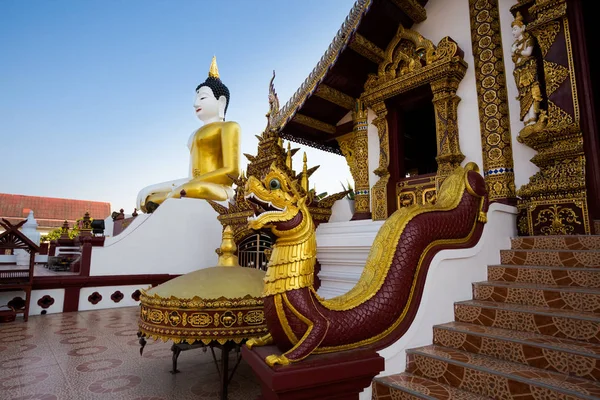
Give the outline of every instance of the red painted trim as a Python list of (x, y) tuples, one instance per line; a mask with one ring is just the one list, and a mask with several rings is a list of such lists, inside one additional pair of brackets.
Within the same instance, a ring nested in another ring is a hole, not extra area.
[(79, 270), (80, 276), (89, 276), (90, 272), (91, 261), (92, 249), (92, 244), (89, 238), (85, 238), (82, 247), (81, 252), (81, 256)]
[(149, 284), (155, 286), (163, 283), (180, 275), (158, 274), (147, 274), (143, 275), (120, 275), (98, 276), (70, 276), (48, 277), (35, 277), (33, 283), (33, 290), (65, 288), (75, 288), (79, 289), (85, 287), (125, 286), (126, 285)]
[(79, 304), (80, 288), (76, 287), (65, 287), (65, 292), (63, 308), (63, 312), (71, 312), (78, 311), (79, 307), (78, 306)]

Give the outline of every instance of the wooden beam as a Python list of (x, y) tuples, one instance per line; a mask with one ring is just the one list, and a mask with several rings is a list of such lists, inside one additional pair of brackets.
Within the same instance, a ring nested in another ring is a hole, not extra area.
[(393, 3), (415, 23), (423, 22), (427, 17), (425, 8), (419, 4), (416, 0), (392, 0), (392, 4)]
[(349, 121), (345, 123), (337, 126), (336, 127), (336, 137), (342, 136), (353, 132), (354, 125), (354, 121)]
[(332, 103), (344, 108), (348, 110), (353, 110), (355, 106), (356, 99), (342, 92), (328, 86), (324, 84), (320, 84), (314, 94), (319, 97)]
[(364, 57), (376, 64), (379, 64), (384, 58), (384, 51), (372, 42), (367, 39), (363, 36), (357, 33), (356, 32), (354, 36), (349, 45), (350, 49), (354, 51)]
[(333, 135), (336, 133), (336, 128), (335, 126), (316, 119), (311, 117), (309, 117), (298, 113), (293, 117), (292, 121), (302, 125), (316, 129), (327, 133)]

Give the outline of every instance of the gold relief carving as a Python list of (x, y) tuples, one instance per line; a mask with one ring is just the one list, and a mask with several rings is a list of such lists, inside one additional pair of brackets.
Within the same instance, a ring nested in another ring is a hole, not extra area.
[(556, 63), (550, 61), (544, 60), (543, 64), (544, 68), (545, 77), (546, 85), (546, 93), (549, 98), (569, 76), (569, 72), (568, 68)]
[(161, 311), (157, 310), (151, 310), (146, 319), (153, 323), (158, 324), (162, 323), (164, 319), (163, 313)]
[(435, 48), (432, 42), (426, 39), (417, 32), (409, 29), (405, 29), (402, 25), (399, 25), (397, 32), (386, 48), (383, 61), (379, 62), (378, 74), (370, 76), (365, 84), (365, 89), (374, 88), (403, 75), (413, 72), (420, 69), (426, 65), (434, 63), (442, 59), (448, 58), (449, 47), (444, 39), (440, 42), (440, 53), (435, 53)]
[(209, 314), (205, 313), (193, 313), (195, 314), (191, 314), (188, 318), (188, 322), (191, 326), (196, 327), (205, 327), (211, 324), (212, 320), (212, 318)]
[(435, 204), (437, 199), (436, 182), (436, 176), (426, 177), (422, 177), (408, 178), (404, 179), (396, 184), (396, 191), (397, 205), (398, 209), (416, 204), (420, 205), (431, 204)]
[(310, 117), (297, 113), (292, 120), (297, 123), (313, 128), (332, 135), (336, 133), (336, 128), (335, 126), (316, 119), (311, 117)]
[(475, 63), (475, 72), (477, 89), (484, 173), (490, 201), (515, 198), (514, 167), (513, 162), (506, 82), (500, 28), (497, 22), (499, 14), (497, 0), (469, 0), (471, 32), (471, 40)]
[(372, 107), (377, 116), (372, 122), (378, 131), (379, 142), (380, 146), (379, 159), (379, 167), (373, 172), (381, 178), (375, 184), (372, 189), (372, 200), (373, 204), (372, 215), (373, 220), (384, 220), (388, 217), (387, 206), (387, 183), (389, 179), (389, 173), (388, 169), (389, 163), (389, 142), (387, 122), (387, 109), (383, 101), (372, 106)]
[(345, 158), (349, 167), (349, 168), (354, 180), (357, 174), (356, 165), (357, 159), (354, 154), (354, 146), (355, 142), (354, 138), (356, 133), (352, 132), (354, 133), (347, 134), (337, 138), (336, 139), (340, 147), (341, 151)]
[(573, 103), (574, 113), (573, 117), (577, 124), (579, 124), (580, 118), (579, 112), (579, 108), (575, 73), (572, 48), (570, 36), (569, 25), (568, 20), (564, 17), (563, 23), (565, 35), (565, 40), (567, 51), (567, 55), (570, 74), (571, 91)]
[(536, 0), (535, 4), (528, 11), (533, 15), (535, 15), (535, 20), (529, 25), (536, 28), (554, 20), (558, 19), (566, 15), (567, 4), (565, 0)]
[(416, 23), (423, 22), (427, 17), (425, 8), (419, 4), (416, 0), (392, 0), (392, 2), (406, 14), (412, 21)]
[(247, 313), (244, 317), (244, 322), (245, 322), (250, 325), (261, 324), (265, 321), (264, 314), (265, 313), (261, 310), (254, 310), (256, 311), (251, 311)]
[(355, 33), (352, 40), (349, 44), (349, 48), (362, 56), (366, 58), (374, 63), (379, 64), (383, 60), (384, 56), (384, 51), (373, 43), (360, 34)]
[(436, 132), (438, 147), (438, 155), (436, 159), (438, 166), (438, 187), (443, 179), (451, 174), (460, 164), (465, 158), (460, 149), (458, 133), (457, 108), (460, 98), (455, 94), (458, 87), (459, 81), (453, 78), (444, 78), (431, 83), (436, 123)]
[[(570, 35), (565, 0), (537, 1), (529, 10), (534, 19), (527, 27), (538, 40), (544, 58), (548, 55), (550, 47), (558, 45), (555, 39), (562, 28), (565, 36), (564, 49), (558, 49), (566, 54), (568, 67), (546, 59), (543, 62), (548, 109), (546, 114), (542, 111), (537, 124), (525, 127), (517, 139), (538, 151), (531, 160), (541, 170), (530, 178), (530, 182), (520, 188), (518, 193), (521, 198), (518, 203), (519, 210), (524, 214), (519, 224), (519, 229), (531, 235), (542, 234), (552, 235), (565, 234), (591, 234), (589, 220), (588, 222), (585, 170), (585, 159), (582, 134), (579, 125), (579, 110)], [(569, 79), (574, 111), (572, 115), (549, 98)]]
[(399, 208), (412, 206), (412, 205), (416, 204), (416, 194), (413, 192), (403, 192), (405, 193), (401, 193), (398, 197), (398, 202), (397, 207)]
[(535, 36), (540, 47), (543, 57), (545, 57), (548, 51), (556, 38), (557, 34), (560, 32), (561, 24), (557, 21), (553, 21), (541, 27), (535, 29), (531, 29), (531, 33)]
[(168, 322), (173, 326), (178, 326), (181, 321), (181, 315), (176, 311), (172, 311), (168, 316)]
[(573, 225), (581, 225), (581, 222), (573, 209), (569, 207), (560, 207), (555, 204), (550, 207), (539, 212), (534, 226), (538, 226), (551, 220), (551, 224), (549, 226), (545, 226), (540, 229), (540, 232), (546, 235), (563, 235), (572, 234), (575, 229)]
[(574, 124), (573, 117), (563, 110), (550, 100), (548, 100), (548, 122), (547, 126), (549, 129), (556, 130), (567, 129)]
[(315, 95), (321, 98), (344, 108), (351, 111), (354, 107), (356, 100), (352, 97), (344, 93), (330, 87), (324, 84), (320, 84), (315, 92)]
[(433, 49), (433, 44), (427, 40), (421, 45), (427, 46), (427, 64), (432, 64), (441, 60), (445, 60), (454, 58), (458, 52), (458, 47), (457, 43), (448, 37), (444, 37), (439, 41), (437, 48)]
[(520, 236), (527, 236), (532, 235), (532, 231), (530, 225), (530, 220), (527, 216), (527, 212), (524, 207), (520, 207), (519, 210), (517, 226), (518, 232)]
[(370, 74), (365, 84), (365, 90), (360, 99), (375, 111), (377, 118), (372, 122), (378, 129), (380, 148), (379, 167), (373, 172), (381, 178), (373, 187), (371, 195), (372, 207), (372, 215), (374, 220), (387, 218), (387, 183), (389, 179), (389, 142), (386, 117), (387, 111), (378, 113), (377, 109), (385, 110), (385, 100), (423, 85), (431, 85), (434, 96), (434, 105), (436, 112), (436, 125), (438, 144), (438, 184), (452, 171), (452, 167), (460, 164), (464, 157), (459, 148), (456, 106), (460, 100), (456, 95), (456, 90), (466, 71), (467, 65), (461, 57), (457, 44), (449, 37), (442, 38), (437, 47), (417, 32), (399, 26), (397, 33), (387, 46), (385, 53), (385, 58), (379, 65), (377, 74)]
[(365, 214), (370, 212), (370, 186), (369, 177), (368, 154), (368, 122), (367, 118), (368, 114), (366, 109), (361, 101), (357, 100), (355, 106), (355, 110), (353, 114), (353, 123), (354, 141), (353, 146), (354, 160), (354, 172), (352, 173), (355, 185), (355, 213)]
[(561, 198), (557, 197), (527, 202), (519, 202), (518, 206), (522, 220), (528, 221), (519, 223), (519, 230), (520, 234), (529, 235), (558, 235), (581, 234), (589, 234), (591, 228), (588, 216), (587, 203), (585, 195), (585, 191), (577, 193), (572, 193)]
[(221, 322), (224, 326), (228, 328), (235, 324), (236, 320), (236, 316), (229, 310), (226, 311), (226, 312), (221, 315)]

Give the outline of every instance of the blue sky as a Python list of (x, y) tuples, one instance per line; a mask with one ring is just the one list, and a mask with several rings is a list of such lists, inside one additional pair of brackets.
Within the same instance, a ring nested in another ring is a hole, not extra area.
[[(189, 134), (200, 126), (192, 107), (195, 87), (206, 78), (212, 56), (216, 55), (221, 77), (232, 93), (227, 118), (238, 122), (242, 128), (242, 153), (255, 154), (257, 143), (254, 135), (262, 133), (266, 122), (268, 84), (274, 69), (277, 76), (275, 82), (281, 105), (287, 101), (308, 75), (325, 51), (353, 4), (353, 0), (170, 0), (2, 0), (0, 4), (0, 152), (4, 171), (0, 176), (0, 192), (7, 193), (104, 201), (110, 202), (113, 209), (125, 208), (126, 212), (132, 212), (138, 191), (149, 184), (187, 176), (189, 154), (186, 145)], [(351, 176), (343, 157), (292, 144), (307, 151), (309, 165), (322, 165), (310, 181), (320, 191), (338, 192)]]

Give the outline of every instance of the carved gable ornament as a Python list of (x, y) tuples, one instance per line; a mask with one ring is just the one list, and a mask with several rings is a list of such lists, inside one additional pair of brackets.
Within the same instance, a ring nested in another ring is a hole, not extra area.
[(371, 73), (365, 84), (365, 92), (361, 98), (369, 105), (386, 99), (424, 84), (430, 83), (448, 74), (458, 75), (459, 81), (464, 75), (467, 66), (463, 59), (463, 53), (455, 42), (449, 37), (444, 37), (439, 43), (437, 47), (430, 41), (417, 32), (406, 28), (400, 25), (396, 34), (386, 48), (383, 61), (379, 65), (377, 75)]

